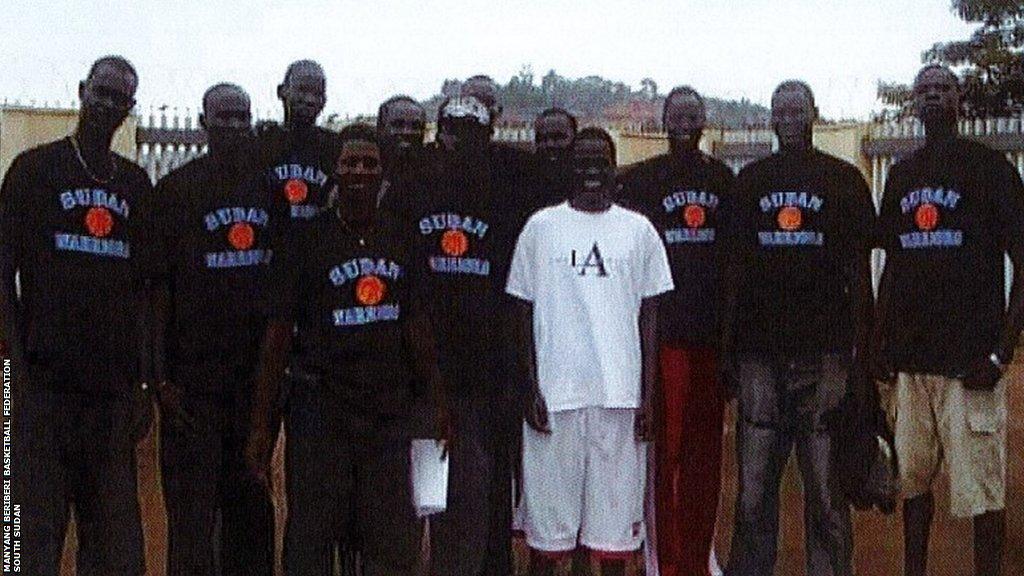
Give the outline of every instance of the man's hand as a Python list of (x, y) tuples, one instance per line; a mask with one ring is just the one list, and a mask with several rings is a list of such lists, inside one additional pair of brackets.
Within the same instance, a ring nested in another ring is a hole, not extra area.
[(151, 428), (153, 420), (153, 402), (148, 391), (148, 385), (144, 384), (133, 385), (132, 396), (132, 413), (131, 436), (132, 440), (137, 443), (147, 436)]
[(443, 449), (443, 454), (446, 458), (456, 441), (456, 433), (453, 419), (447, 405), (443, 404), (439, 404), (436, 408), (436, 426), (435, 437), (438, 443), (442, 445)]
[(738, 393), (738, 371), (734, 362), (727, 358), (723, 358), (719, 365), (719, 384), (722, 390), (724, 400), (728, 402), (736, 398)]
[(654, 418), (653, 409), (649, 406), (643, 405), (637, 411), (634, 423), (634, 431), (637, 442), (652, 442), (654, 439)]
[(187, 434), (194, 434), (197, 429), (196, 423), (192, 415), (185, 409), (181, 390), (171, 382), (162, 382), (156, 386), (156, 394), (161, 413), (162, 420), (165, 424), (170, 425)]
[(973, 362), (969, 368), (963, 380), (964, 389), (975, 390), (990, 391), (994, 389), (1003, 375), (1003, 368), (999, 366), (989, 358), (985, 357)]
[(867, 371), (872, 380), (880, 382), (891, 382), (895, 379), (894, 369), (883, 351), (881, 335), (873, 335), (867, 350), (867, 356), (863, 360), (863, 365)]
[(254, 424), (251, 428), (246, 444), (244, 453), (246, 462), (250, 472), (261, 486), (270, 491), (272, 487), (270, 469), (274, 443), (268, 426)]
[(549, 422), (548, 410), (543, 395), (536, 386), (530, 395), (525, 410), (525, 420), (529, 427), (542, 434), (551, 434)]

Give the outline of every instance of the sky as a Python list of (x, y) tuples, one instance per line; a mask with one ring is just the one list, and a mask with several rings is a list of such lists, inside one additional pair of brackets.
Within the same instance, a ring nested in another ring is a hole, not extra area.
[(921, 53), (935, 42), (968, 37), (973, 27), (955, 18), (948, 0), (445, 0), (289, 0), (285, 1), (191, 0), (184, 2), (148, 2), (109, 0), (0, 0), (0, 99), (66, 103), (76, 97), (78, 84), (95, 58), (113, 52), (132, 60), (140, 74), (139, 112), (163, 105), (195, 109), (205, 88), (220, 81), (236, 82), (250, 92), (258, 117), (280, 115), (275, 89), (290, 61), (310, 57), (322, 63), (329, 79), (326, 113), (351, 115), (375, 113), (378, 103), (397, 92), (424, 99), (438, 92), (444, 79), (487, 73), (503, 83), (525, 66), (531, 66), (537, 82), (550, 68), (567, 77), (598, 75), (639, 87), (641, 79), (651, 76), (664, 94), (672, 85), (689, 84), (708, 96), (768, 103), (773, 87), (786, 78), (802, 78), (814, 88), (822, 115), (832, 118), (867, 118), (878, 106), (875, 96), (878, 80), (910, 81), (921, 64)]

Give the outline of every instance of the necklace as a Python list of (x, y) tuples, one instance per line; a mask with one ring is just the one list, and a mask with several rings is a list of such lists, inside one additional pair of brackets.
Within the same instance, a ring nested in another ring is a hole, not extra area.
[(364, 248), (366, 244), (364, 235), (355, 231), (344, 216), (341, 214), (340, 205), (336, 209), (336, 213), (342, 226), (349, 235), (356, 237), (360, 246)]
[(97, 176), (95, 174), (89, 167), (82, 154), (79, 144), (75, 135), (70, 135), (69, 139), (73, 149), (80, 164), (86, 173), (92, 180), (98, 184), (107, 184), (113, 179), (116, 174), (117, 169), (117, 165), (111, 157), (111, 165), (112, 167), (110, 176), (104, 179)]

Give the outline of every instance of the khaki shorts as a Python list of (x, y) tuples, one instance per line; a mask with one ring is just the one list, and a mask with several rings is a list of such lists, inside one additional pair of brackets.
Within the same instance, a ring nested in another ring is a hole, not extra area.
[(1004, 508), (1006, 479), (1006, 435), (1007, 407), (1005, 381), (999, 383), (993, 391), (974, 391), (965, 389), (960, 380), (935, 375), (899, 373), (895, 385), (879, 383), (881, 399), (894, 431), (901, 487), (904, 499), (914, 498), (930, 491), (941, 467), (945, 464), (950, 480), (950, 511), (954, 517), (970, 517)]

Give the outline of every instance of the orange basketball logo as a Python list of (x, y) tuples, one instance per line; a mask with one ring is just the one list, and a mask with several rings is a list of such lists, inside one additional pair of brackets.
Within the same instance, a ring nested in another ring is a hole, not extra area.
[(386, 285), (381, 279), (375, 276), (369, 275), (360, 278), (355, 287), (356, 300), (362, 305), (369, 306), (375, 306), (382, 301), (386, 292)]
[(800, 229), (802, 225), (802, 213), (799, 208), (792, 206), (787, 206), (780, 210), (777, 217), (778, 224), (781, 229), (787, 231), (792, 231)]
[(683, 219), (687, 227), (694, 229), (698, 228), (704, 225), (706, 221), (706, 213), (704, 208), (695, 204), (691, 204), (686, 206), (683, 212)]
[(254, 230), (250, 224), (242, 222), (237, 222), (229, 229), (228, 236), (228, 240), (231, 246), (238, 250), (247, 250), (251, 248), (254, 242), (255, 236)]
[(918, 228), (923, 231), (929, 231), (933, 230), (937, 227), (939, 219), (939, 212), (937, 208), (934, 204), (926, 203), (918, 207), (915, 213), (915, 222)]
[(456, 230), (448, 230), (441, 236), (441, 247), (444, 253), (449, 256), (456, 257), (462, 256), (468, 250), (469, 244), (468, 238), (462, 231)]
[(286, 198), (290, 204), (297, 204), (305, 201), (308, 195), (308, 187), (304, 181), (296, 179), (292, 179), (287, 181), (284, 187), (284, 193)]
[(87, 212), (85, 218), (85, 224), (88, 231), (92, 236), (100, 238), (108, 236), (112, 230), (113, 224), (113, 219), (108, 209), (101, 207), (92, 207)]

